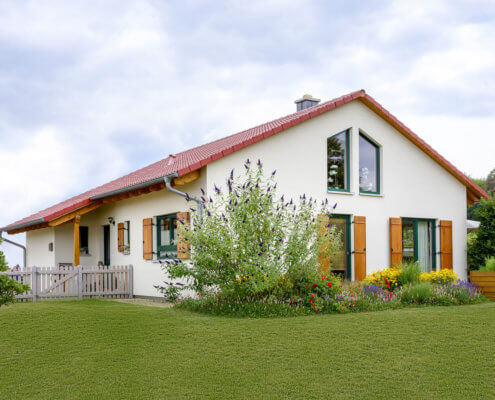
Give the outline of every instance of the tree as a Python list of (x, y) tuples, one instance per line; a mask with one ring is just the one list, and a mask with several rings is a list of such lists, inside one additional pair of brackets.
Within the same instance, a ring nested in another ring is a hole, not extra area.
[[(8, 271), (8, 265), (5, 259), (4, 253), (0, 250), (0, 306), (11, 303), (15, 302), (15, 296), (23, 293), (29, 290), (29, 286), (21, 283), (14, 279), (10, 278), (7, 274), (2, 273)], [(1, 238), (0, 243), (1, 245)]]
[(495, 167), (489, 174), (486, 180), (486, 190), (488, 191), (493, 195), (495, 191)]
[(485, 264), (485, 258), (495, 256), (495, 198), (483, 199), (476, 210), (476, 216), (480, 222), (480, 226), (478, 230), (476, 238), (473, 243), (469, 246), (468, 253), (469, 264), (472, 269), (479, 269), (479, 267)]

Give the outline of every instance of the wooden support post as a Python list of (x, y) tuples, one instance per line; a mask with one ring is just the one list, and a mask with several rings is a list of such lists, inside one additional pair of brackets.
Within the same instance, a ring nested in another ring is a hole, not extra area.
[(74, 260), (73, 264), (75, 268), (76, 267), (79, 266), (80, 262), (80, 244), (79, 233), (80, 221), (80, 217), (81, 216), (77, 215), (74, 218), (74, 232), (73, 236), (74, 242)]

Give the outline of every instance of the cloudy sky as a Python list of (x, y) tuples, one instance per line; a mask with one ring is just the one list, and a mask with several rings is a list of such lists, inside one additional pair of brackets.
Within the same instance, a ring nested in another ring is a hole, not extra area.
[[(0, 0), (0, 227), (62, 200), (179, 151), (295, 111), (294, 100), (307, 92), (324, 100), (363, 88), (463, 171), (478, 178), (495, 168), (495, 2), (478, 0), (378, 1), (307, 1), (259, 0), (223, 2), (138, 0), (94, 1), (45, 1)], [(20, 261), (20, 251), (1, 245), (12, 265)], [(24, 241), (23, 234), (9, 238)]]

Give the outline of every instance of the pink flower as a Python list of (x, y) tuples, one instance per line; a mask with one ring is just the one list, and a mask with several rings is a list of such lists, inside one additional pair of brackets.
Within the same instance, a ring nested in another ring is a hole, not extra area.
[(315, 296), (314, 292), (313, 294), (312, 292), (311, 297), (314, 298)]

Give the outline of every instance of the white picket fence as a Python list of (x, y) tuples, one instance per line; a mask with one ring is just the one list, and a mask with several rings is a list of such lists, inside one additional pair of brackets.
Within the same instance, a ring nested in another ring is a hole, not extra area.
[(44, 267), (34, 267), (21, 270), (10, 270), (6, 272), (11, 278), (29, 285), (32, 290), (16, 297), (19, 301), (28, 300), (36, 301), (46, 299), (53, 299), (72, 298), (76, 299), (91, 298), (133, 298), (133, 268), (131, 264), (127, 266), (108, 266), (93, 267), (81, 266), (77, 267), (67, 266), (61, 266), (56, 268)]

